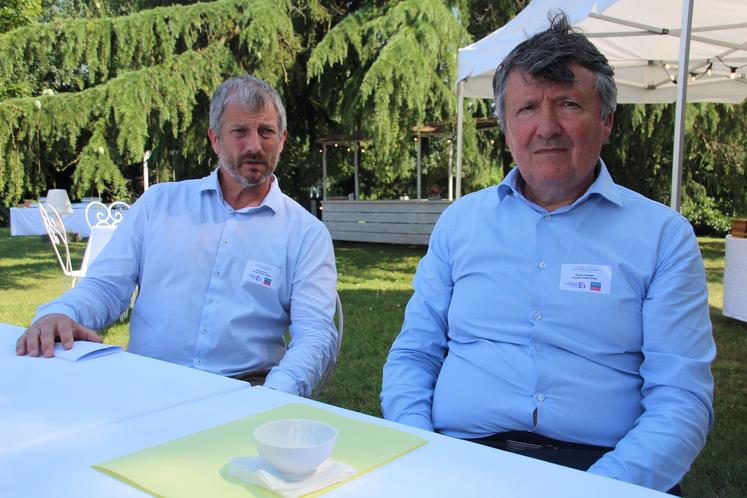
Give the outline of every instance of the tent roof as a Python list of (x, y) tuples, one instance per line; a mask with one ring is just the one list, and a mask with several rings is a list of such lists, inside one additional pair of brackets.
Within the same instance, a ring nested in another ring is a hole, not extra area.
[[(674, 102), (676, 98), (676, 79), (679, 53), (679, 34), (681, 30), (682, 0), (534, 0), (505, 26), (473, 44), (459, 50), (457, 81), (465, 80), (464, 93), (466, 97), (492, 98), (492, 76), (499, 62), (518, 44), (536, 32), (547, 29), (547, 11), (561, 8), (567, 13), (572, 24), (579, 27), (608, 59), (614, 67), (620, 103), (645, 103)], [(691, 77), (687, 95), (688, 102), (740, 102), (747, 97), (747, 0), (708, 0), (694, 3), (689, 65)]]

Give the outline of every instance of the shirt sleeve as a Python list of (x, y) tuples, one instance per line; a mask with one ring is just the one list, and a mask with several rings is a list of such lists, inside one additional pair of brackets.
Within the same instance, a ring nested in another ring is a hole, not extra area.
[(642, 379), (642, 413), (631, 430), (619, 441), (614, 450), (605, 455), (590, 468), (590, 472), (665, 491), (679, 482), (705, 444), (707, 434), (713, 423), (713, 379), (710, 368), (716, 351), (711, 329), (705, 273), (696, 238), (688, 222), (678, 217), (679, 224), (662, 235), (657, 267), (642, 304), (643, 332), (642, 351), (644, 358), (640, 368)]
[(334, 312), (336, 307), (336, 295), (337, 275), (332, 242), (328, 230), (320, 223), (313, 225), (300, 248), (292, 281), (290, 312), (291, 323), (289, 329), (291, 339), (288, 350), (278, 365), (271, 370), (263, 386), (297, 395), (309, 397), (330, 363), (335, 361), (337, 338), (337, 331), (333, 321)]
[(433, 432), (432, 413), (432, 400), (435, 386), (447, 349), (448, 314), (453, 288), (452, 274), (448, 246), (448, 209), (439, 219), (432, 233), (427, 254), (420, 261), (413, 281), (414, 293), (407, 305), (402, 329), (392, 346), (383, 369), (383, 383), (381, 395), (382, 412), (385, 418)]
[(33, 321), (53, 313), (61, 313), (87, 327), (98, 330), (108, 325), (118, 318), (130, 305), (132, 295), (137, 285), (142, 246), (142, 229), (146, 224), (145, 193), (128, 211), (108, 242), (94, 262), (87, 269), (86, 276), (78, 281), (77, 285), (58, 298), (39, 307)]

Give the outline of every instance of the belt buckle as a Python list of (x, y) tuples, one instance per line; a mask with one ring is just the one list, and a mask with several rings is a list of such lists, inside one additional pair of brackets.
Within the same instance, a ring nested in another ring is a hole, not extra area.
[(541, 449), (545, 446), (544, 445), (512, 440), (507, 440), (505, 441), (507, 449), (517, 451), (533, 451)]

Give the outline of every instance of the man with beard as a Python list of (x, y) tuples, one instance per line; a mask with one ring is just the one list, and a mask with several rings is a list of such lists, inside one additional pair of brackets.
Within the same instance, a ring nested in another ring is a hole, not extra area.
[[(336, 270), (331, 237), (322, 223), (280, 191), (274, 172), (287, 135), (285, 109), (276, 91), (268, 83), (249, 75), (225, 80), (211, 100), (209, 138), (220, 163), (217, 169), (202, 179), (155, 185), (141, 196), (118, 227), (111, 240), (77, 286), (59, 298), (40, 307), (32, 324), (17, 341), (17, 355), (52, 357), (56, 338), (68, 350), (76, 339), (102, 342), (96, 331), (112, 322), (128, 308), (133, 290), (139, 290), (131, 315), (128, 351), (264, 385), (296, 395), (309, 396), (335, 355), (336, 331), (333, 322), (336, 294)], [(287, 348), (283, 336), (287, 328), (292, 338)]]

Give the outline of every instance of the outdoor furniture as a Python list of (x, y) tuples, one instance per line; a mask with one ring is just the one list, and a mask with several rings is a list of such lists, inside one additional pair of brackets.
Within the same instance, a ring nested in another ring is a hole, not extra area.
[(342, 303), (338, 292), (336, 296), (337, 331), (336, 352), (334, 360), (329, 364), (321, 380), (313, 392), (313, 397), (316, 398), (321, 394), (335, 368), (341, 349), (343, 339), (344, 327), (344, 320)]
[(427, 245), (432, 231), (439, 216), (451, 203), (446, 200), (388, 200), (366, 201), (328, 200), (323, 202), (322, 219), (329, 231), (333, 240), (380, 243)]
[(725, 242), (725, 263), (723, 285), (723, 315), (728, 317), (747, 322), (747, 238), (737, 237), (727, 234)]
[[(10, 207), (10, 228), (11, 236), (42, 236), (46, 235), (46, 231), (38, 212), (38, 203), (46, 204), (46, 198), (40, 198), (39, 202), (29, 207)], [(68, 233), (78, 234), (82, 238), (88, 237), (90, 232), (90, 228), (86, 218), (86, 209), (90, 203), (72, 203), (73, 213), (69, 214), (59, 213), (64, 223)]]
[[(148, 497), (143, 491), (97, 470), (92, 465), (198, 433), (290, 403), (301, 404), (379, 426), (389, 427), (424, 438), (427, 443), (324, 493), (325, 497), (491, 496), (577, 498), (648, 498), (668, 496), (656, 491), (421, 430), (262, 387), (247, 387), (247, 383), (124, 352), (76, 362), (55, 358), (16, 357), (13, 345), (25, 328), (0, 323), (0, 375), (14, 381), (0, 383), (0, 428), (0, 461), (4, 496)], [(193, 459), (209, 456), (209, 448), (199, 451), (183, 451), (152, 464), (155, 472), (169, 482), (180, 482), (172, 473)], [(216, 493), (211, 496), (255, 496), (254, 490), (220, 480), (227, 493)], [(221, 466), (200, 465), (200, 472), (212, 477), (223, 475)], [(236, 435), (247, 440), (247, 453), (238, 452), (225, 457), (251, 456), (252, 432)], [(359, 440), (350, 428), (339, 426), (338, 445), (343, 438)], [(185, 488), (180, 496), (193, 496), (195, 491)]]
[(66, 277), (71, 278), (71, 287), (74, 287), (78, 279), (85, 276), (85, 270), (73, 270), (72, 267), (68, 243), (67, 235), (64, 223), (58, 211), (50, 204), (39, 203), (38, 207), (42, 222), (62, 270)]
[(64, 189), (51, 189), (47, 191), (46, 200), (46, 204), (55, 208), (56, 211), (61, 215), (68, 215), (74, 213), (73, 207), (66, 190)]
[(87, 204), (85, 211), (85, 218), (89, 228), (104, 226), (111, 227), (116, 227), (122, 220), (130, 205), (122, 201), (115, 201), (108, 206), (98, 201), (94, 201)]

